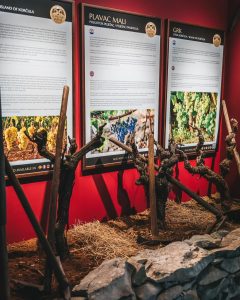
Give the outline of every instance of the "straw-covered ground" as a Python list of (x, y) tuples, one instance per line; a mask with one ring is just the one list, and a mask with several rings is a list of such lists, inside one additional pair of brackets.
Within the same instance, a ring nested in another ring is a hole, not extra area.
[[(70, 251), (70, 258), (63, 262), (63, 267), (71, 286), (78, 284), (81, 279), (91, 270), (101, 264), (103, 260), (118, 257), (129, 257), (135, 254), (141, 249), (146, 248), (159, 247), (174, 241), (186, 239), (195, 234), (201, 234), (206, 232), (215, 221), (215, 217), (193, 201), (180, 204), (168, 200), (166, 212), (166, 230), (160, 230), (159, 235), (160, 244), (148, 243), (150, 239), (149, 214), (148, 210), (133, 216), (123, 217), (103, 223), (97, 221), (85, 224), (78, 224), (68, 231), (67, 235)], [(13, 280), (19, 280), (41, 285), (44, 275), (44, 271), (45, 259), (38, 249), (36, 239), (31, 240), (9, 245), (9, 270), (11, 282), (12, 300), (21, 299), (53, 299), (46, 296), (44, 297), (24, 289), (16, 291), (17, 284)], [(239, 224), (227, 221), (222, 228), (231, 230), (239, 226)], [(55, 281), (52, 286), (57, 286)]]

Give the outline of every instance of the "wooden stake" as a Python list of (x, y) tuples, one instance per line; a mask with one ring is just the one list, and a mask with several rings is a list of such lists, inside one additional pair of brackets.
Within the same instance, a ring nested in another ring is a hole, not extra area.
[(149, 191), (150, 207), (151, 227), (151, 232), (153, 237), (156, 237), (158, 234), (157, 218), (156, 205), (155, 185), (155, 176), (154, 157), (154, 137), (152, 133), (150, 133), (149, 136), (148, 153), (149, 181)]
[[(56, 225), (57, 207), (58, 195), (60, 179), (61, 167), (61, 162), (63, 145), (63, 141), (66, 118), (67, 105), (68, 101), (69, 88), (68, 86), (64, 86), (63, 90), (61, 106), (56, 141), (56, 146), (54, 166), (53, 173), (51, 188), (50, 202), (48, 219), (48, 223), (47, 238), (55, 253), (56, 251), (55, 226)], [(45, 271), (44, 286), (47, 293), (51, 292), (52, 276), (52, 269), (48, 259), (46, 260)]]
[(9, 280), (8, 273), (8, 257), (6, 241), (6, 201), (5, 180), (5, 166), (4, 153), (3, 136), (2, 119), (1, 96), (1, 89), (0, 91), (0, 300), (9, 300), (10, 298)]
[(204, 200), (198, 195), (190, 190), (185, 186), (177, 180), (167, 173), (166, 172), (166, 177), (169, 182), (174, 185), (181, 189), (183, 191), (199, 204), (212, 213), (219, 219), (223, 218), (222, 217), (222, 215), (220, 211), (212, 205), (208, 203)]
[(52, 182), (50, 205), (48, 223), (48, 230), (47, 234), (48, 240), (53, 248), (54, 250), (55, 248), (55, 229), (57, 209), (57, 204), (59, 185), (60, 179), (61, 165), (62, 149), (65, 125), (66, 121), (66, 115), (68, 99), (69, 91), (69, 87), (65, 85), (63, 89), (61, 109), (60, 114), (57, 134), (56, 143), (55, 161)]
[[(232, 130), (230, 121), (228, 113), (226, 104), (225, 100), (222, 100), (222, 104), (224, 116), (225, 120), (228, 133), (228, 134), (232, 133)], [(240, 157), (238, 152), (236, 148), (236, 146), (233, 150), (235, 159), (237, 166), (239, 176), (240, 174)]]
[(18, 180), (11, 167), (7, 158), (5, 156), (5, 165), (6, 173), (10, 181), (27, 216), (42, 246), (42, 247), (46, 254), (50, 265), (63, 292), (64, 293), (69, 290), (69, 285), (68, 281), (59, 264), (47, 239), (46, 238), (44, 233), (39, 223), (34, 214), (30, 205)]
[[(109, 140), (110, 141), (120, 147), (127, 152), (131, 154), (132, 153), (132, 149), (128, 146), (123, 143), (112, 137), (110, 137)], [(147, 163), (148, 163), (148, 159), (143, 155), (139, 154), (139, 156), (142, 160), (143, 161)], [(156, 164), (154, 164), (154, 167), (157, 172), (159, 170), (159, 166)]]

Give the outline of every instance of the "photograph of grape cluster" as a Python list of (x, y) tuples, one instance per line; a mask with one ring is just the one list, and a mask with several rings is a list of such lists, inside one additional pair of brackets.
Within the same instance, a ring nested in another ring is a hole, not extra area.
[(97, 153), (104, 153), (117, 151), (121, 151), (123, 150), (108, 140), (109, 137), (113, 137), (126, 145), (134, 132), (135, 136), (135, 141), (139, 149), (147, 148), (148, 140), (148, 135), (150, 131), (150, 127), (154, 124), (154, 109), (133, 109), (131, 110), (113, 110), (91, 111), (91, 139), (95, 136), (100, 126), (106, 123), (103, 134), (106, 138), (104, 144), (100, 148), (96, 149), (91, 152), (92, 154)]
[[(2, 120), (3, 124), (4, 152), (7, 156), (10, 161), (29, 160), (42, 158), (41, 157), (36, 149), (36, 145), (30, 141), (25, 133), (27, 133), (30, 138), (32, 138), (34, 133), (38, 132), (44, 129), (47, 133), (47, 148), (49, 152), (55, 153), (56, 147), (56, 138), (59, 120), (59, 116), (11, 116), (7, 117), (3, 117)], [(65, 128), (65, 135), (64, 139), (66, 142), (67, 132), (67, 128)]]
[(197, 143), (198, 139), (195, 128), (201, 129), (201, 131), (204, 136), (205, 142), (210, 142), (215, 140), (216, 128), (217, 102), (217, 93), (205, 92), (192, 92), (172, 91), (170, 98), (170, 122), (171, 134), (177, 144), (188, 144)]

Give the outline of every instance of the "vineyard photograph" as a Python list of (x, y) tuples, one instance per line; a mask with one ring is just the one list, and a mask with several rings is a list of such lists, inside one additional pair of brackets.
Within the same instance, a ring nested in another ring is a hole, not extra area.
[(171, 134), (173, 138), (177, 144), (188, 144), (197, 143), (198, 139), (195, 128), (201, 129), (203, 135), (206, 142), (215, 141), (216, 127), (217, 103), (217, 93), (203, 92), (187, 92), (175, 91), (171, 92), (170, 105), (170, 122)]
[(2, 117), (3, 126), (4, 152), (7, 157), (9, 161), (30, 160), (37, 159), (41, 158), (34, 143), (30, 141), (26, 134), (28, 134), (30, 138), (33, 137), (33, 134), (42, 130), (43, 129), (47, 131), (47, 148), (50, 152), (55, 153), (56, 142), (57, 128), (58, 128), (59, 116), (14, 116), (10, 117)]
[[(154, 109), (145, 109), (141, 110), (137, 109), (131, 110), (115, 110), (93, 111), (91, 113), (91, 139), (95, 136), (100, 126), (106, 123), (103, 134), (107, 138), (113, 137), (123, 143), (127, 144), (129, 138), (134, 132), (135, 136), (135, 141), (139, 149), (146, 148), (148, 144), (147, 139), (148, 135), (150, 131), (150, 127), (154, 122)], [(96, 149), (91, 152), (92, 154), (97, 153), (103, 153), (117, 151), (121, 151), (122, 149), (112, 143), (106, 138), (104, 144), (100, 148)]]

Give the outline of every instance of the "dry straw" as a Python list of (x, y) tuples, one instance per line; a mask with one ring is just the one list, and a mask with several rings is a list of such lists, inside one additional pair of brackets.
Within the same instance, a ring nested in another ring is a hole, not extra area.
[(99, 221), (95, 221), (90, 223), (76, 225), (71, 231), (71, 236), (77, 245), (71, 252), (81, 252), (85, 254), (89, 259), (97, 261), (107, 259), (118, 257), (129, 257), (133, 255), (138, 251), (138, 247), (134, 233), (126, 233), (115, 229), (111, 227), (104, 223), (100, 223)]

